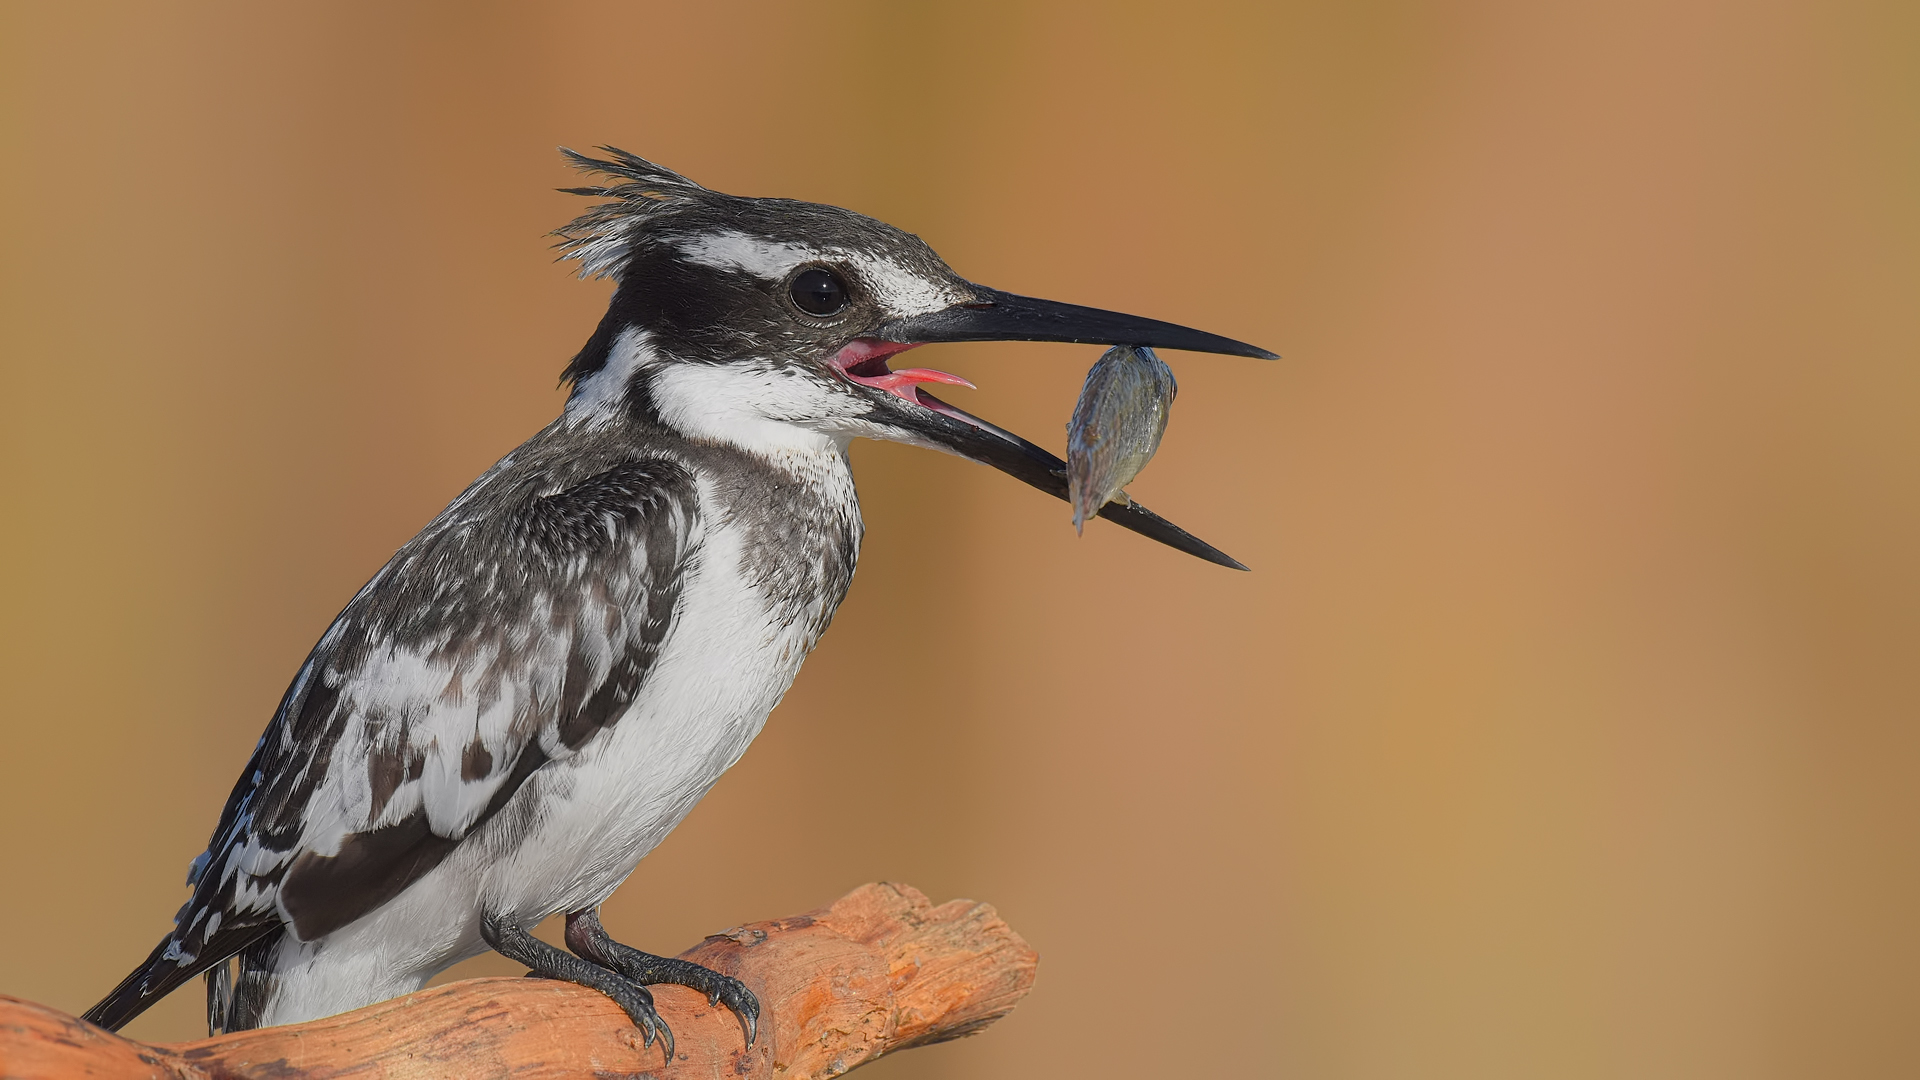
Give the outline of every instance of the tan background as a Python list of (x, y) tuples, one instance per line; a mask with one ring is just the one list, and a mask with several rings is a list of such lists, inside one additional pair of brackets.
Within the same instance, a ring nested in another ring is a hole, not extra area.
[[(747, 758), (610, 903), (608, 922), (634, 943), (670, 951), (736, 921), (802, 910), (876, 877), (993, 901), (1044, 955), (1031, 1000), (985, 1037), (876, 1065), (873, 1076), (1881, 1077), (1920, 1075), (1920, 844), (1920, 7), (1816, 3), (1473, 4), (723, 5), (308, 5), (7, 4), (1, 31), (0, 313), (0, 990), (79, 1011), (147, 953), (185, 893), (179, 880), (298, 660), (357, 586), (462, 485), (557, 411), (556, 372), (590, 332), (608, 291), (552, 264), (543, 234), (577, 211), (554, 145), (622, 144), (723, 190), (843, 203), (918, 232), (976, 281), (1187, 322), (1281, 350), (1282, 363), (1173, 355), (1183, 389), (1165, 451), (1134, 491), (1256, 570), (1230, 574), (1100, 524), (1076, 541), (1064, 507), (984, 468), (901, 447), (862, 445), (855, 456), (871, 530), (859, 578), (835, 627)], [(966, 405), (1054, 447), (1093, 348), (1001, 344), (928, 355), (981, 383)], [(139, 1037), (185, 1038), (199, 1027), (197, 986), (133, 1025)]]

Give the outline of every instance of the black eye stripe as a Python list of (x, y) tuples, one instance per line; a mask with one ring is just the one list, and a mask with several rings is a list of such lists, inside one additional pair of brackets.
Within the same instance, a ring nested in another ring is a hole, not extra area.
[(845, 309), (849, 302), (849, 291), (845, 283), (830, 270), (817, 266), (803, 269), (792, 278), (789, 284), (789, 295), (795, 306), (805, 313), (820, 317), (831, 316)]

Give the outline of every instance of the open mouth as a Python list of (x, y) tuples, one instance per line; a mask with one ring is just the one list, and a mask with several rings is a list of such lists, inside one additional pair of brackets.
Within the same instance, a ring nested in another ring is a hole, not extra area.
[[(951, 452), (990, 466), (1064, 501), (1070, 495), (1065, 462), (1043, 448), (932, 396), (921, 388), (927, 382), (972, 387), (959, 376), (930, 369), (891, 370), (887, 358), (923, 343), (978, 341), (1040, 341), (1134, 345), (1275, 359), (1272, 353), (1249, 344), (1170, 323), (1104, 310), (1054, 302), (970, 285), (971, 301), (882, 323), (867, 337), (857, 338), (838, 350), (827, 363), (850, 382), (881, 391), (919, 408), (881, 418), (883, 430), (878, 436)], [(1242, 564), (1132, 501), (1106, 503), (1098, 515), (1123, 527), (1216, 564), (1245, 570)]]
[[(924, 343), (996, 340), (1068, 341), (1095, 344), (1131, 343), (1149, 346), (1272, 358), (1272, 354), (1253, 346), (1176, 325), (1116, 313), (991, 292), (991, 303), (966, 304), (882, 325), (879, 336), (857, 338), (844, 345), (826, 363), (849, 382), (881, 392), (918, 408), (879, 418), (885, 431), (875, 436), (943, 450), (989, 466), (1062, 500), (1069, 498), (1066, 463), (1042, 447), (933, 396), (921, 387), (930, 383), (974, 388), (972, 383), (951, 373), (919, 368), (892, 370), (888, 358)], [(1242, 564), (1136, 503), (1108, 502), (1098, 513), (1115, 524), (1216, 564), (1245, 570)]]
[(918, 343), (901, 343), (861, 337), (841, 348), (829, 363), (851, 382), (881, 390), (903, 400), (938, 412), (949, 413), (957, 411), (918, 389), (924, 383), (955, 385), (975, 390), (974, 384), (959, 376), (933, 369), (915, 368), (892, 370), (887, 362), (890, 356), (918, 347)]

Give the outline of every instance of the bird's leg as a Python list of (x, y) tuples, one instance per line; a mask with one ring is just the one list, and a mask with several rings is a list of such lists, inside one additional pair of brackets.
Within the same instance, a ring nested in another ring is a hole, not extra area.
[(494, 951), (529, 968), (530, 975), (572, 982), (601, 992), (620, 1006), (643, 1032), (644, 1044), (650, 1047), (657, 1036), (662, 1043), (668, 1062), (673, 1059), (674, 1041), (670, 1028), (656, 1012), (651, 993), (638, 983), (599, 964), (583, 959), (538, 939), (519, 925), (485, 914), (481, 923), (481, 937)]
[(658, 956), (641, 951), (612, 939), (602, 925), (595, 907), (569, 914), (566, 919), (565, 941), (576, 954), (612, 970), (639, 985), (671, 984), (688, 987), (707, 995), (710, 1005), (725, 1004), (741, 1021), (749, 1048), (755, 1043), (760, 1008), (756, 996), (739, 980), (686, 960)]

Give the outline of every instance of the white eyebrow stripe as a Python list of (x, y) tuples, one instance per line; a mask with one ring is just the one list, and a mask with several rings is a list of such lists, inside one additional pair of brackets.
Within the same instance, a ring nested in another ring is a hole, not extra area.
[(823, 253), (798, 245), (768, 240), (731, 230), (678, 238), (674, 243), (690, 263), (711, 268), (744, 271), (768, 281), (781, 281), (799, 264), (823, 259)]
[(835, 252), (837, 256), (852, 265), (883, 307), (894, 317), (901, 318), (929, 313), (967, 302), (970, 298), (945, 282), (931, 280), (888, 258), (855, 252)]
[(891, 317), (901, 318), (930, 313), (967, 301), (971, 298), (945, 281), (931, 280), (896, 261), (881, 255), (835, 247), (820, 249), (753, 236), (733, 229), (677, 238), (672, 242), (688, 262), (710, 268), (745, 272), (770, 282), (782, 282), (800, 265), (811, 262), (838, 262), (850, 266)]

